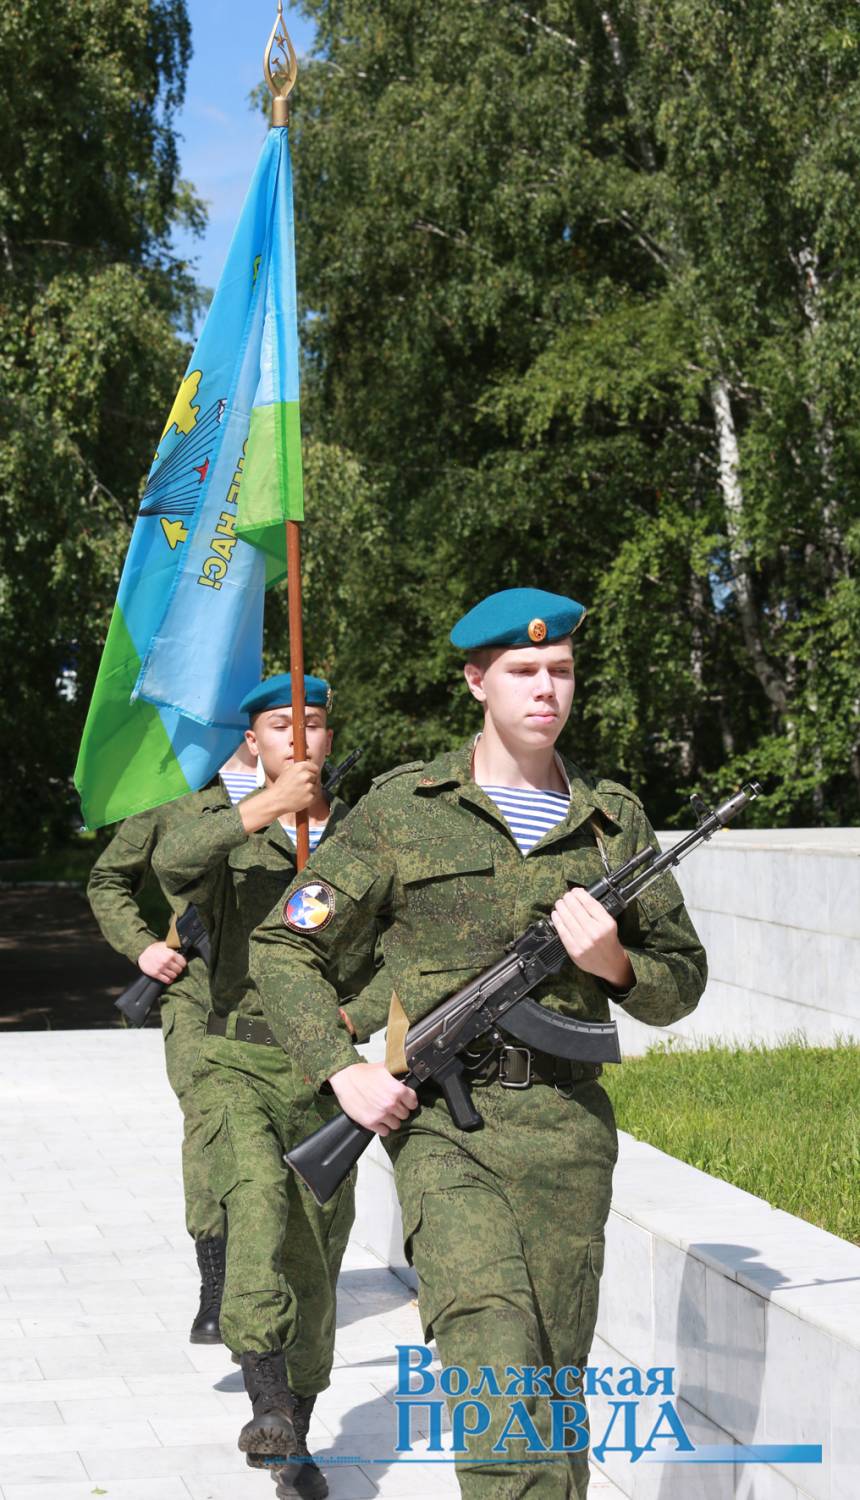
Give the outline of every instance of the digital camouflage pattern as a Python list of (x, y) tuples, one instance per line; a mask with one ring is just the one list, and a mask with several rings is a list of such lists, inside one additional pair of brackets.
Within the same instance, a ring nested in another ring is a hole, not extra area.
[[(235, 1354), (285, 1349), (293, 1390), (311, 1396), (327, 1386), (333, 1357), (337, 1275), (354, 1216), (354, 1178), (348, 1181), (332, 1203), (321, 1209), (305, 1189), (300, 1190), (283, 1162), (283, 1154), (337, 1111), (335, 1099), (321, 1097), (290, 1058), (291, 1049), (235, 1040), (235, 1021), (264, 1017), (259, 995), (249, 975), (248, 952), (251, 933), (275, 903), (281, 903), (296, 871), (295, 848), (277, 820), (260, 833), (246, 834), (239, 811), (219, 789), (204, 797), (194, 823), (178, 825), (157, 849), (153, 864), (165, 888), (177, 899), (195, 903), (210, 935), (212, 954), (209, 976), (213, 1011), (229, 1019), (227, 1036), (205, 1036), (194, 1088), (204, 1122), (204, 1152), (213, 1190), (227, 1215), (227, 1275), (221, 1311), (221, 1335)], [(347, 951), (337, 981), (359, 985), (371, 976), (374, 944), (354, 969)], [(349, 809), (335, 797), (320, 847)]]
[[(567, 816), (524, 857), (493, 801), (471, 779), (471, 745), (424, 764), (416, 762), (376, 779), (370, 792), (312, 858), (293, 886), (324, 879), (335, 893), (335, 914), (324, 929), (303, 936), (287, 930), (279, 901), (253, 938), (250, 964), (271, 1028), (318, 1088), (334, 1072), (360, 1060), (339, 1021), (334, 976), (341, 953), (373, 942), (380, 922), (384, 968), (371, 987), (376, 1013), (364, 1005), (363, 1031), (383, 1025), (393, 991), (412, 1023), (492, 962), (533, 920), (548, 916), (556, 900), (573, 884), (589, 886), (604, 872), (595, 832), (598, 827), (610, 863), (617, 867), (655, 837), (638, 798), (618, 783), (588, 777), (564, 760), (572, 797)], [(484, 1127), (467, 1135), (456, 1130), (441, 1099), (432, 1099), (384, 1142), (393, 1161), (408, 1251), (418, 1274), (421, 1318), (445, 1365), (582, 1364), (593, 1336), (617, 1141), (610, 1102), (598, 1082), (584, 1082), (560, 1094), (543, 1083), (518, 1092), (490, 1082), (475, 1086)], [(623, 1007), (639, 1020), (663, 1026), (693, 1011), (705, 985), (706, 960), (674, 877), (666, 873), (622, 917), (618, 927), (636, 976)], [(471, 1500), (584, 1498), (588, 1483), (585, 1457), (555, 1464), (503, 1466), (488, 1461), (507, 1414), (502, 1404), (489, 1431), (469, 1453), (489, 1462), (460, 1466), (461, 1492)], [(607, 1021), (609, 987), (571, 964), (534, 993), (546, 1007), (572, 1016)]]
[[(610, 1100), (597, 1082), (565, 1088), (566, 1097), (544, 1083), (522, 1090), (500, 1088), (496, 1082), (474, 1082), (473, 1099), (485, 1122), (480, 1131), (458, 1132), (440, 1095), (423, 1104), (416, 1119), (383, 1140), (393, 1164), (402, 1213), (405, 1249), (419, 1276), (419, 1306), (426, 1340), (435, 1336), (442, 1364), (465, 1366), (475, 1387), (481, 1365), (493, 1365), (503, 1386), (506, 1366), (582, 1367), (587, 1361), (595, 1326), (617, 1138)], [(586, 1453), (552, 1465), (469, 1465), (458, 1470), (463, 1495), (479, 1500), (511, 1500), (525, 1494), (545, 1500), (585, 1496), (589, 1477)], [(510, 1402), (488, 1399), (494, 1416), (486, 1435), (469, 1443), (469, 1458), (489, 1458), (509, 1416)], [(549, 1403), (531, 1398), (525, 1401), (545, 1445), (552, 1444)]]
[[(195, 904), (210, 935), (211, 955), (208, 976), (212, 1009), (219, 1015), (264, 1016), (259, 996), (249, 974), (249, 936), (291, 884), (296, 872), (295, 848), (279, 822), (250, 837), (245, 831), (239, 805), (233, 806), (222, 786), (197, 794), (196, 817), (176, 824), (154, 850), (153, 867), (169, 899), (183, 907)], [(347, 805), (335, 796), (322, 842), (348, 811)]]
[[(201, 958), (192, 958), (180, 977), (165, 990), (160, 1010), (167, 1074), (183, 1114), (182, 1166), (187, 1230), (195, 1238), (221, 1237), (224, 1232), (224, 1212), (209, 1188), (203, 1157), (201, 1114), (195, 1105), (191, 1076), (202, 1044), (209, 1007), (209, 990), (206, 966)], [(165, 937), (148, 929), (136, 901), (152, 864), (156, 847), (167, 831), (198, 816), (199, 792), (126, 819), (93, 866), (86, 892), (105, 940), (135, 964), (147, 946)], [(173, 910), (179, 916), (189, 903), (167, 897)]]
[(336, 1099), (322, 1096), (307, 1085), (281, 1049), (207, 1036), (204, 1043), (203, 1109), (206, 1122), (206, 1156), (212, 1188), (226, 1209), (228, 1224), (227, 1272), (220, 1321), (222, 1339), (236, 1354), (285, 1350), (290, 1387), (300, 1395), (313, 1395), (327, 1387), (333, 1359), (336, 1318), (335, 1286), (354, 1217), (354, 1175), (347, 1179), (332, 1200), (322, 1208), (284, 1165), (283, 1153), (337, 1112)]
[[(588, 886), (605, 873), (591, 821), (599, 824), (607, 857), (615, 867), (656, 837), (637, 796), (616, 782), (586, 778), (573, 763), (564, 761), (572, 792), (568, 814), (524, 857), (494, 802), (471, 780), (471, 745), (425, 764), (417, 762), (381, 776), (336, 832), (317, 849), (290, 891), (322, 879), (335, 891), (335, 912), (324, 929), (300, 935), (287, 929), (279, 901), (255, 934), (250, 967), (273, 1031), (299, 1056), (310, 1079), (318, 1086), (334, 1072), (359, 1060), (338, 1017), (329, 978), (346, 953), (355, 954), (373, 941), (379, 919), (385, 972), (410, 1022), (418, 1021), (458, 986), (495, 961), (532, 920), (548, 917), (557, 898), (574, 884)], [(619, 929), (637, 980), (625, 1001), (625, 1011), (642, 1021), (664, 1026), (693, 1010), (704, 986), (705, 958), (675, 878), (666, 872), (623, 914)], [(547, 1007), (575, 1017), (608, 1021), (608, 986), (570, 964), (534, 994)], [(377, 1027), (386, 1023), (385, 990), (378, 989)]]

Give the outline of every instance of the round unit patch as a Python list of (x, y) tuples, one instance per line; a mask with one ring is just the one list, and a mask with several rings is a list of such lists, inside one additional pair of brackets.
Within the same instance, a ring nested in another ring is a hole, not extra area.
[(295, 890), (285, 903), (282, 912), (283, 923), (290, 929), (302, 933), (311, 933), (322, 929), (329, 923), (335, 914), (336, 904), (335, 893), (331, 886), (322, 881), (317, 881)]

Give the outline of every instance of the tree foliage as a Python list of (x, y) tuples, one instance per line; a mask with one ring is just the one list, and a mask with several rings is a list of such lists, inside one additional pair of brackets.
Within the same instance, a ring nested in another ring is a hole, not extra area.
[(73, 7), (22, 0), (0, 11), (0, 501), (0, 719), (3, 731), (2, 788), (7, 810), (2, 843), (15, 851), (64, 826), (69, 816), (71, 770), (140, 488), (188, 351), (176, 332), (197, 297), (193, 280), (169, 252), (170, 229), (179, 220), (202, 225), (201, 206), (179, 177), (173, 116), (181, 100), (191, 41), (184, 0), (79, 0)]
[[(578, 652), (580, 695), (567, 741), (575, 757), (634, 783), (661, 821), (674, 816), (680, 793), (698, 783), (714, 790), (757, 772), (771, 795), (755, 808), (760, 822), (854, 822), (860, 809), (860, 730), (858, 442), (860, 15), (851, 0), (606, 0), (436, 0), (307, 0), (319, 41), (296, 92), (294, 136), (300, 288), (306, 311), (305, 427), (313, 441), (311, 525), (307, 526), (309, 650), (336, 677), (349, 738), (370, 741), (376, 765), (427, 754), (473, 721), (446, 638), (453, 619), (487, 590), (532, 582), (580, 596), (590, 607)], [(279, 610), (269, 619), (273, 655), (284, 650)]]
[[(860, 628), (857, 386), (860, 360), (860, 11), (847, 0), (434, 0), (305, 0), (319, 36), (295, 94), (293, 139), (305, 359), (307, 661), (336, 680), (341, 745), (367, 744), (363, 776), (448, 745), (475, 723), (447, 630), (486, 591), (529, 582), (580, 596), (590, 609), (577, 646), (579, 694), (566, 744), (577, 759), (635, 784), (659, 822), (674, 818), (685, 789), (718, 790), (758, 773), (770, 795), (752, 810), (761, 823), (854, 822), (860, 811)], [(143, 477), (187, 355), (181, 336), (196, 289), (168, 250), (174, 222), (202, 223), (199, 203), (179, 177), (174, 126), (190, 48), (184, 0), (81, 0), (73, 7), (24, 0), (0, 13), (0, 669), (4, 789), (19, 818), (3, 837), (24, 846), (67, 816), (71, 769)], [(269, 665), (287, 665), (286, 600), (281, 590), (267, 604)]]

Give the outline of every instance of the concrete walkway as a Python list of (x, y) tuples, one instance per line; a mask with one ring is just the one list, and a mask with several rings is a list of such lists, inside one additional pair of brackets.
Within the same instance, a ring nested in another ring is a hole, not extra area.
[[(196, 1306), (197, 1280), (192, 1245), (184, 1231), (179, 1168), (179, 1112), (164, 1076), (160, 1035), (154, 1032), (70, 1031), (6, 1035), (0, 1042), (0, 1500), (243, 1500), (274, 1495), (270, 1475), (248, 1469), (235, 1441), (248, 1409), (240, 1375), (223, 1348), (189, 1346), (186, 1332)], [(350, 1245), (342, 1271), (336, 1363), (332, 1385), (319, 1399), (309, 1441), (320, 1457), (356, 1459), (327, 1471), (333, 1500), (459, 1495), (451, 1467), (394, 1461), (395, 1343), (422, 1340), (411, 1291), (367, 1251)], [(594, 1476), (594, 1500), (616, 1500), (622, 1494), (602, 1476)]]

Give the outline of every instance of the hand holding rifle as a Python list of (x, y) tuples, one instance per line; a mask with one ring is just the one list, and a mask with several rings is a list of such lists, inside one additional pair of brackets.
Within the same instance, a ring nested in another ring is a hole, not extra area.
[(181, 952), (171, 947), (164, 941), (157, 941), (145, 948), (138, 958), (137, 964), (143, 975), (166, 986), (178, 978), (187, 965), (187, 961)]

